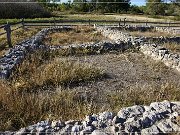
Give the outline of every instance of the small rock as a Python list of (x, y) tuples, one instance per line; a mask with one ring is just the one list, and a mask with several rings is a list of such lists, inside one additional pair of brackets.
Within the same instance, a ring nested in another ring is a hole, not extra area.
[(115, 116), (112, 121), (113, 126), (114, 125), (118, 123), (124, 123), (126, 121), (124, 119), (120, 118), (117, 116)]
[(157, 126), (163, 133), (172, 133), (173, 131), (173, 129), (170, 124), (165, 121), (162, 121), (158, 123)]
[(156, 110), (157, 112), (162, 113), (171, 113), (171, 105), (169, 101), (165, 101), (161, 102), (155, 102), (150, 104), (150, 106)]
[(93, 121), (92, 124), (94, 127), (98, 127), (98, 121)]
[(142, 135), (158, 135), (160, 132), (158, 128), (156, 128), (158, 127), (154, 125), (148, 128), (142, 129), (141, 132)]
[(113, 113), (111, 112), (102, 112), (104, 113), (100, 113), (98, 119), (99, 120), (105, 122), (109, 120), (109, 119), (113, 119)]
[(91, 135), (108, 135), (108, 134), (101, 130), (94, 130)]
[(18, 132), (15, 133), (15, 135), (21, 135), (26, 133), (26, 129), (25, 128), (21, 128)]
[(117, 116), (120, 118), (125, 119), (140, 115), (146, 110), (141, 106), (139, 106), (135, 105), (135, 106), (124, 108), (118, 112)]

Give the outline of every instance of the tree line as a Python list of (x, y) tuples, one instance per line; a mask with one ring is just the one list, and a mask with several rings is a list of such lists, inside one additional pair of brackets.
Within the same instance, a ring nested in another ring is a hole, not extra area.
[(144, 8), (146, 9), (144, 10), (146, 14), (155, 15), (169, 15), (180, 16), (180, 0), (170, 0), (168, 4), (167, 2), (166, 4), (167, 0), (147, 0), (146, 6)]
[(51, 12), (54, 11), (66, 12), (66, 11), (74, 13), (123, 13), (140, 14), (144, 14), (156, 16), (157, 15), (167, 15), (180, 16), (180, 0), (170, 0), (167, 4), (167, 0), (146, 0), (146, 4), (145, 6), (141, 6), (131, 5), (131, 0), (73, 0), (73, 2), (70, 0), (66, 3), (61, 3), (57, 4), (57, 1), (61, 1), (59, 0), (0, 0), (0, 18), (26, 18), (43, 17), (47, 17), (51, 16)]
[(50, 12), (39, 3), (38, 4), (36, 0), (0, 0), (0, 19), (9, 18), (28, 18), (43, 17), (47, 17), (51, 16)]
[[(145, 6), (141, 6), (131, 5), (131, 1), (129, 0), (73, 0), (73, 2), (69, 1), (68, 3), (56, 4), (52, 7), (52, 10), (65, 11), (85, 12), (106, 13), (127, 13), (138, 14), (157, 15), (167, 15), (180, 16), (180, 0), (146, 0), (146, 4)], [(57, 0), (53, 0), (55, 1)]]

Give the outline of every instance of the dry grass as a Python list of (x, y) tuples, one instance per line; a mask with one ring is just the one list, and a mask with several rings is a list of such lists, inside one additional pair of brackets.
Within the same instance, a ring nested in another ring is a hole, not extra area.
[[(41, 28), (32, 27), (34, 28), (19, 29), (11, 33), (11, 37), (12, 45), (15, 45), (20, 42), (31, 37), (37, 33), (40, 29)], [(5, 51), (9, 49), (8, 46), (7, 42), (6, 35), (2, 35), (1, 37), (0, 35), (0, 56), (2, 56), (5, 52)]]
[(180, 99), (180, 88), (178, 88), (172, 84), (167, 82), (164, 86), (164, 84), (159, 87), (149, 87), (145, 85), (143, 87), (141, 86), (130, 86), (130, 88), (128, 90), (124, 91), (111, 93), (107, 94), (108, 103), (110, 104), (110, 108), (115, 112), (118, 112), (120, 108), (135, 105), (148, 105), (153, 102), (161, 101), (165, 100), (174, 101), (179, 101)]
[[(106, 92), (102, 95), (97, 93), (99, 91), (90, 91), (93, 92), (97, 92), (92, 98), (89, 94), (84, 97), (77, 92), (73, 91), (66, 91), (62, 89), (53, 93), (20, 93), (11, 89), (8, 90), (6, 85), (5, 89), (1, 89), (3, 93), (0, 97), (1, 109), (0, 117), (1, 119), (0, 124), (1, 130), (13, 130), (17, 129), (21, 127), (27, 126), (41, 120), (48, 119), (54, 120), (55, 119), (67, 120), (72, 119), (82, 119), (85, 115), (100, 112), (98, 111), (110, 110), (116, 112), (118, 112), (122, 107), (140, 104), (148, 104), (153, 101), (172, 100), (180, 101), (179, 89), (175, 89), (171, 84), (167, 84), (166, 86), (162, 86), (161, 89), (145, 89), (145, 87), (141, 88), (137, 87), (132, 87), (127, 91), (106, 93)], [(105, 98), (107, 102), (103, 102), (99, 99)]]
[[(175, 85), (173, 78), (166, 82), (160, 83), (155, 81), (158, 85), (154, 85), (154, 80), (161, 80), (161, 77), (168, 75), (170, 70), (166, 66), (159, 62), (155, 63), (147, 59), (142, 56), (138, 57), (129, 53), (124, 55), (126, 62), (118, 63), (118, 61), (123, 61), (122, 57), (118, 55), (112, 57), (112, 59), (101, 59), (101, 63), (98, 60), (98, 64), (106, 63), (110, 65), (105, 65), (111, 70), (121, 68), (118, 72), (122, 69), (128, 69), (121, 72), (124, 74), (115, 74), (116, 77), (113, 83), (112, 82), (108, 84), (112, 88), (116, 81), (123, 81), (127, 80), (128, 85), (128, 79), (139, 75), (140, 79), (137, 76), (136, 85), (132, 85), (134, 81), (130, 79), (131, 84), (126, 87), (122, 87), (118, 83), (117, 91), (105, 90), (101, 91), (104, 87), (101, 88), (102, 83), (96, 87), (91, 86), (99, 79), (103, 78), (105, 74), (104, 70), (93, 66), (92, 64), (85, 63), (62, 57), (58, 58), (53, 58), (56, 56), (64, 56), (78, 54), (93, 54), (92, 50), (65, 50), (54, 52), (45, 52), (42, 49), (27, 57), (25, 61), (15, 69), (14, 73), (8, 81), (0, 81), (0, 131), (9, 130), (15, 130), (38, 122), (39, 121), (47, 119), (53, 120), (54, 119), (66, 120), (73, 119), (82, 119), (85, 115), (100, 112), (106, 110), (117, 112), (123, 107), (138, 104), (142, 104), (146, 105), (152, 102), (165, 100), (180, 101), (180, 89), (179, 85)], [(85, 28), (82, 33), (78, 36), (73, 38), (73, 40), (69, 40), (69, 31), (63, 33), (67, 34), (66, 40), (62, 41), (62, 45), (69, 44), (74, 41), (85, 42), (90, 39), (82, 40), (80, 36), (86, 36), (86, 33), (91, 33), (92, 29)], [(82, 86), (82, 90), (78, 91), (76, 88), (77, 84), (87, 85), (90, 89)], [(147, 85), (138, 83), (139, 81), (148, 81)], [(142, 67), (150, 67), (137, 71), (138, 72), (133, 71)], [(71, 31), (74, 35), (78, 35), (78, 31)], [(104, 83), (108, 83), (109, 80), (103, 79)], [(134, 76), (126, 77), (133, 72)], [(128, 62), (131, 63), (132, 67), (128, 67)], [(97, 37), (102, 35), (98, 35), (95, 39), (100, 40)], [(122, 77), (126, 79), (118, 78), (117, 76)], [(56, 45), (56, 41), (51, 45)], [(153, 70), (155, 72), (150, 72), (149, 70)], [(110, 62), (114, 60), (114, 64)], [(111, 73), (117, 73), (116, 71)], [(51, 42), (45, 41), (46, 43)]]
[(171, 42), (167, 42), (169, 43), (165, 43), (161, 46), (165, 48), (166, 48), (175, 53), (180, 53), (180, 44)]
[[(11, 89), (7, 90), (7, 86), (1, 91), (5, 92), (0, 96), (1, 110), (0, 117), (1, 119), (0, 124), (1, 130), (15, 130), (28, 125), (38, 122), (38, 121), (47, 119), (54, 120), (58, 119), (63, 120), (76, 119), (76, 120), (84, 118), (88, 114), (96, 113), (107, 110), (117, 112), (123, 107), (141, 104), (147, 105), (152, 102), (157, 101), (170, 100), (179, 101), (180, 99), (179, 89), (173, 87), (173, 85), (167, 83), (165, 86), (161, 86), (161, 89), (155, 88), (150, 89), (146, 89), (146, 87), (130, 87), (129, 90), (120, 92), (105, 92), (102, 94), (97, 91), (99, 90), (92, 90), (88, 93), (83, 93), (61, 89), (52, 93), (20, 93)], [(95, 93), (93, 96), (89, 93)], [(107, 100), (104, 102), (102, 101)]]
[[(100, 56), (91, 56), (81, 57), (81, 61), (92, 63), (98, 67), (101, 66), (112, 79), (107, 79), (102, 82), (98, 83), (93, 83), (92, 89), (98, 89), (99, 97), (100, 102), (102, 103), (101, 107), (108, 105), (108, 107), (106, 106), (106, 110), (111, 110), (117, 112), (121, 107), (134, 105), (137, 104), (146, 105), (152, 102), (167, 100), (174, 101), (179, 101), (180, 99), (179, 75), (171, 69), (164, 65), (163, 63), (154, 61), (152, 59), (144, 57), (143, 54), (136, 53), (132, 53), (128, 52), (129, 53), (118, 54), (120, 55), (107, 54)], [(98, 96), (95, 97), (98, 99)]]
[[(136, 85), (132, 85), (119, 91), (101, 91), (99, 84), (97, 88), (92, 87), (89, 91), (85, 89), (79, 91), (73, 86), (74, 90), (68, 87), (61, 87), (65, 84), (69, 84), (81, 82), (86, 82), (89, 80), (93, 80), (94, 83), (97, 78), (101, 78), (103, 76), (104, 72), (86, 63), (80, 63), (71, 59), (64, 58), (52, 60), (51, 54), (44, 52), (36, 52), (35, 54), (31, 55), (24, 61), (22, 65), (17, 68), (15, 73), (9, 81), (9, 83), (0, 81), (0, 130), (16, 130), (20, 128), (20, 127), (24, 127), (42, 120), (48, 119), (52, 120), (57, 119), (63, 120), (76, 119), (82, 119), (85, 115), (89, 114), (96, 113), (106, 110), (117, 112), (123, 107), (132, 105), (137, 104), (148, 104), (155, 101), (170, 100), (179, 101), (180, 97), (179, 88), (169, 82), (164, 85), (157, 87), (155, 85), (150, 87), (145, 85), (143, 86), (138, 83)], [(147, 61), (146, 66), (150, 66), (154, 70), (162, 70), (162, 72), (166, 72), (167, 69), (160, 64)], [(133, 61), (136, 62), (136, 59), (127, 55), (127, 60), (131, 62)]]
[(20, 88), (21, 89), (34, 90), (40, 87), (46, 86), (48, 85), (57, 86), (61, 84), (61, 85), (65, 85), (65, 86), (73, 84), (77, 84), (81, 82), (85, 82), (89, 80), (94, 80), (103, 76), (103, 72), (99, 69), (95, 68), (91, 65), (83, 64), (66, 59), (60, 59), (62, 58), (52, 60), (52, 57), (50, 52), (43, 52), (43, 50), (39, 51), (34, 54), (29, 56), (21, 65), (17, 67), (10, 79), (11, 80), (13, 85), (18, 89)]
[(171, 37), (173, 35), (168, 33), (162, 32), (158, 32), (154, 30), (151, 31), (144, 31), (146, 32), (138, 31), (134, 31), (130, 32), (129, 31), (130, 35), (135, 36), (139, 36), (152, 37), (158, 37), (162, 36), (165, 37), (163, 36), (167, 37)]
[(94, 29), (90, 27), (80, 26), (82, 27), (76, 26), (78, 27), (74, 27), (74, 29), (69, 31), (62, 31), (58, 33), (52, 33), (47, 36), (44, 41), (45, 44), (48, 45), (64, 45), (75, 44), (89, 42), (97, 42), (102, 40), (105, 39), (101, 34)]
[[(51, 55), (47, 52), (36, 52), (35, 54), (29, 55), (25, 61), (20, 65), (18, 66), (9, 80), (4, 82), (2, 80), (0, 83), (0, 121), (0, 130), (16, 130), (21, 127), (26, 126), (35, 122), (49, 118), (53, 118), (67, 120), (67, 119), (76, 118), (76, 119), (81, 118), (92, 111), (94, 109), (88, 109), (89, 102), (84, 99), (79, 99), (79, 95), (74, 91), (67, 91), (66, 87), (71, 85), (73, 84), (76, 85), (79, 83), (90, 81), (94, 81), (103, 77), (104, 73), (103, 71), (90, 65), (82, 64), (66, 59), (56, 59), (52, 60)], [(60, 89), (60, 88), (56, 91), (56, 87), (61, 86), (65, 87)]]
[(44, 93), (40, 92), (34, 93), (21, 93), (17, 91), (13, 91), (13, 89), (8, 90), (6, 86), (5, 88), (1, 89), (0, 102), (1, 109), (0, 116), (0, 130), (16, 130), (20, 128), (37, 122), (41, 120), (50, 119), (59, 119), (63, 120), (74, 119), (78, 119), (82, 118), (87, 114), (94, 112), (93, 108), (91, 105), (89, 109), (88, 108), (91, 103), (84, 99), (80, 99), (77, 92), (73, 91), (64, 91), (66, 90), (59, 91), (52, 93)]

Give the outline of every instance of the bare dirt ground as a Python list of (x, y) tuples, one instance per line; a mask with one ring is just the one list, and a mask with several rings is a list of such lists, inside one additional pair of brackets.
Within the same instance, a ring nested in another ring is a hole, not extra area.
[(109, 92), (118, 91), (125, 91), (132, 88), (135, 89), (143, 89), (145, 93), (146, 92), (149, 92), (154, 89), (159, 90), (165, 85), (170, 85), (171, 83), (174, 87), (179, 88), (180, 86), (180, 78), (179, 73), (178, 73), (174, 70), (167, 67), (162, 63), (154, 61), (140, 53), (133, 53), (129, 52), (131, 53), (115, 54), (95, 55), (91, 56), (75, 57), (69, 57), (68, 59), (76, 60), (81, 62), (84, 63), (90, 63), (104, 70), (108, 75), (108, 79), (104, 79), (103, 81), (99, 81), (89, 85), (80, 86), (75, 88), (77, 90), (86, 90), (97, 89), (103, 91), (111, 91)]

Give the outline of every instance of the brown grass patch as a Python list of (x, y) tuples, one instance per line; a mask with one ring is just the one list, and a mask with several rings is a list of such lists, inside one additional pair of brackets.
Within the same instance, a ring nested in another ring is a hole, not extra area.
[(6, 89), (1, 89), (1, 92), (4, 91), (4, 93), (0, 95), (0, 104), (1, 108), (0, 115), (0, 130), (16, 130), (22, 127), (24, 127), (42, 120), (51, 119), (51, 120), (58, 119), (64, 120), (73, 119), (78, 119), (82, 118), (87, 114), (91, 113), (95, 111), (92, 105), (88, 110), (88, 106), (92, 104), (91, 103), (84, 99), (79, 99), (78, 94), (77, 92), (73, 91), (63, 91), (65, 90), (54, 92), (56, 93), (44, 93), (40, 92), (36, 93), (21, 93), (17, 91), (9, 90), (5, 88)]
[(107, 94), (108, 103), (110, 104), (110, 107), (113, 111), (118, 112), (122, 107), (126, 107), (134, 105), (148, 105), (153, 102), (157, 102), (165, 100), (174, 101), (179, 101), (180, 99), (180, 92), (179, 94), (180, 88), (178, 88), (172, 84), (167, 82), (166, 84), (162, 85), (159, 87), (154, 87), (156, 86), (149, 88), (148, 86), (144, 85), (143, 87), (141, 86), (131, 86), (128, 90), (124, 91), (111, 93)]
[(159, 32), (154, 30), (150, 31), (143, 31), (145, 32), (139, 31), (135, 31), (130, 32), (129, 31), (130, 35), (139, 37), (138, 36), (152, 37), (160, 37), (161, 36), (170, 37), (173, 35), (168, 33), (163, 32)]
[(79, 119), (85, 116), (85, 114), (91, 113), (92, 109), (87, 109), (89, 102), (84, 99), (79, 99), (79, 94), (74, 91), (67, 91), (66, 89), (60, 88), (56, 91), (55, 91), (57, 87), (61, 85), (64, 86), (90, 81), (94, 81), (99, 78), (103, 77), (104, 73), (103, 71), (90, 65), (84, 64), (66, 59), (52, 59), (50, 54), (47, 52), (39, 51), (34, 54), (29, 55), (25, 61), (15, 69), (14, 73), (8, 81), (0, 81), (0, 130), (16, 130), (22, 127), (32, 124), (41, 120), (50, 119), (60, 119), (65, 120), (74, 118)]
[(172, 42), (167, 42), (169, 43), (165, 43), (161, 46), (165, 48), (166, 48), (175, 53), (180, 53), (180, 44)]
[(62, 58), (56, 59), (52, 59), (51, 52), (45, 52), (42, 50), (28, 56), (24, 62), (21, 65), (17, 67), (13, 73), (13, 74), (10, 79), (11, 80), (13, 85), (17, 88), (23, 89), (32, 90), (36, 89), (45, 85), (51, 85), (56, 86), (61, 85), (59, 84), (66, 85), (77, 84), (81, 82), (85, 82), (89, 80), (94, 80), (102, 77), (104, 73), (101, 70), (94, 67), (92, 65), (82, 64), (77, 61), (73, 61), (66, 59), (60, 59)]
[(56, 33), (52, 33), (47, 36), (44, 41), (45, 44), (48, 45), (64, 45), (75, 44), (79, 44), (89, 42), (97, 42), (102, 40), (105, 39), (101, 34), (94, 29), (90, 27), (80, 26), (82, 27), (76, 26), (78, 27), (74, 27), (73, 30), (66, 31), (64, 30)]

